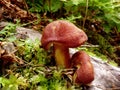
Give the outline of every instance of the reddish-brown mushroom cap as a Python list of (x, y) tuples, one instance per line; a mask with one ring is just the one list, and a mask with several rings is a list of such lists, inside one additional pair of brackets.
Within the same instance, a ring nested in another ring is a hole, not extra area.
[(90, 62), (90, 58), (88, 54), (86, 52), (82, 51), (79, 51), (73, 55), (71, 61), (72, 59), (72, 65), (73, 67), (77, 67), (77, 69), (73, 76), (73, 79), (75, 83), (82, 84), (88, 84), (94, 80), (94, 71), (92, 63)]
[(72, 48), (77, 47), (84, 43), (87, 39), (87, 36), (84, 31), (83, 31), (77, 27), (73, 24), (67, 21), (63, 20), (56, 20), (58, 21), (54, 21), (47, 25), (44, 30), (42, 36), (41, 41), (43, 48), (48, 49), (49, 49), (49, 48), (51, 45), (52, 43), (54, 47), (54, 52), (57, 65), (59, 66), (66, 67), (66, 68), (70, 67), (70, 61), (69, 48)]
[(70, 47), (72, 48), (77, 47), (84, 43), (86, 40), (87, 42), (87, 36), (84, 32), (84, 31), (80, 29), (73, 24), (67, 21), (61, 20), (56, 20), (58, 21), (54, 21), (46, 26), (43, 32), (43, 35), (41, 41), (42, 39), (41, 43), (42, 41), (42, 46), (46, 49), (48, 49), (50, 44), (54, 42), (55, 43), (59, 43), (65, 46), (66, 47)]

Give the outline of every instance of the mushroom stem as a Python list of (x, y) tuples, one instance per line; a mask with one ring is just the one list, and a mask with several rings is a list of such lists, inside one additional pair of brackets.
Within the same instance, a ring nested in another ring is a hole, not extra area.
[(59, 66), (65, 68), (69, 68), (70, 66), (70, 62), (69, 59), (70, 61), (69, 48), (62, 46), (64, 45), (58, 44), (54, 44), (54, 53), (55, 59), (57, 66)]

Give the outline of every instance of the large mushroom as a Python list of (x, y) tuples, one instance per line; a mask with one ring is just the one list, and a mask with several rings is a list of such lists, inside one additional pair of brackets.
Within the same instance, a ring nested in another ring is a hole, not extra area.
[(77, 52), (73, 55), (71, 59), (72, 67), (76, 67), (76, 70), (73, 76), (73, 79), (74, 83), (81, 84), (85, 85), (91, 83), (94, 79), (94, 69), (92, 63), (91, 63), (89, 55), (84, 51), (79, 51)]
[(52, 44), (54, 48), (54, 54), (56, 62), (57, 65), (61, 67), (68, 68), (70, 67), (70, 61), (69, 48), (72, 48), (80, 46), (82, 44), (88, 39), (87, 36), (84, 31), (80, 29), (73, 24), (67, 21), (63, 20), (56, 20), (58, 21), (54, 21), (47, 25), (43, 31), (43, 32), (42, 36), (41, 41), (43, 48), (47, 50), (48, 49), (49, 49)]

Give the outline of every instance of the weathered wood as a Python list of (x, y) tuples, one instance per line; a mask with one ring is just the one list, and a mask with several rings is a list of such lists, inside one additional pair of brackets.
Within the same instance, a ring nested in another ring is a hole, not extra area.
[[(33, 40), (35, 40), (37, 37), (40, 41), (42, 35), (37, 31), (30, 29), (21, 27), (17, 27), (16, 29), (17, 35), (17, 37), (23, 37), (21, 36), (26, 37), (28, 37)], [(8, 23), (4, 22), (0, 22), (0, 30), (5, 27)]]
[(120, 90), (120, 68), (116, 67), (110, 65), (105, 62), (104, 63), (101, 59), (91, 56), (91, 60), (94, 66), (95, 74), (95, 79), (91, 84), (91, 85), (88, 90)]
[[(91, 62), (93, 63), (95, 74), (95, 78), (93, 82), (88, 86), (90, 87), (86, 87), (87, 89), (88, 90), (120, 90), (120, 69), (119, 67), (115, 67), (110, 65), (107, 63), (103, 61), (102, 60), (102, 59), (96, 57), (90, 56), (91, 58)], [(25, 35), (33, 40), (36, 38), (38, 38), (40, 41), (41, 37), (41, 34), (37, 31), (34, 30), (21, 27), (17, 27), (17, 33), (22, 35), (26, 34)], [(2, 23), (4, 22), (0, 23), (0, 28), (4, 27), (6, 24), (7, 23)], [(71, 51), (72, 54), (76, 52), (73, 48)]]

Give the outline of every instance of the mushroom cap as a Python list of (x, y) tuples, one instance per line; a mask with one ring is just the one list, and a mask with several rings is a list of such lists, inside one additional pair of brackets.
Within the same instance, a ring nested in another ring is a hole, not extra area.
[(43, 48), (48, 49), (52, 43), (57, 44), (61, 44), (65, 46), (66, 47), (72, 48), (77, 47), (84, 43), (88, 39), (87, 36), (84, 31), (80, 29), (70, 22), (63, 20), (56, 20), (58, 21), (54, 21), (47, 25), (44, 30), (42, 36), (41, 41)]
[(90, 60), (90, 56), (84, 51), (79, 51), (74, 54), (73, 55), (71, 59), (72, 66), (82, 65), (86, 65), (86, 63), (91, 63)]
[(72, 65), (73, 67), (77, 67), (76, 72), (74, 74), (73, 78), (75, 83), (84, 84), (88, 84), (94, 80), (94, 69), (92, 63), (90, 62), (90, 58), (88, 54), (86, 52), (82, 51), (79, 51), (73, 55), (71, 61), (72, 59)]

